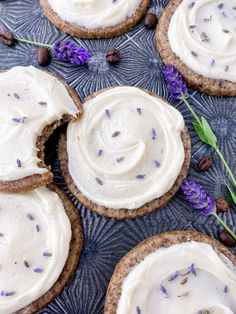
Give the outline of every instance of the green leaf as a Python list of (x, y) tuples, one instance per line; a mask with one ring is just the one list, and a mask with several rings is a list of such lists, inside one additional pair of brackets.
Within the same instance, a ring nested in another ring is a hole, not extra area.
[(229, 191), (233, 201), (236, 206), (236, 193), (227, 183), (226, 185)]
[(204, 132), (202, 126), (195, 122), (193, 122), (193, 124), (195, 131), (201, 140), (203, 142), (208, 144), (207, 140), (206, 140)]
[(207, 121), (204, 117), (201, 117), (203, 133), (204, 133), (204, 137), (209, 145), (215, 148), (217, 144), (217, 139), (214, 133), (211, 128), (211, 127)]

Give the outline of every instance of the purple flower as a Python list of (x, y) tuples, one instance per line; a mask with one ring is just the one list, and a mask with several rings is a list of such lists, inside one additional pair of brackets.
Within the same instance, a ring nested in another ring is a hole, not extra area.
[(189, 271), (195, 276), (197, 276), (196, 271), (195, 265), (193, 262), (189, 267)]
[(90, 51), (88, 51), (82, 47), (77, 46), (75, 43), (68, 41), (64, 41), (64, 42), (57, 40), (52, 46), (52, 50), (54, 53), (56, 58), (66, 61), (67, 61), (72, 64), (81, 65), (85, 64), (91, 56), (89, 52)]
[(168, 281), (173, 281), (179, 276), (179, 272), (177, 271), (171, 275)]
[(141, 311), (139, 306), (137, 306), (136, 309), (136, 314), (141, 314)]
[(192, 181), (187, 181), (186, 178), (183, 182), (182, 187), (181, 187), (184, 194), (186, 198), (190, 203), (194, 204), (194, 208), (196, 209), (200, 209), (201, 210), (203, 215), (207, 216), (211, 214), (216, 210), (216, 206), (215, 202), (210, 196), (203, 188), (203, 187)]
[(187, 91), (186, 83), (183, 81), (183, 77), (182, 76), (179, 72), (179, 70), (172, 65), (170, 65), (163, 70), (164, 77), (166, 81), (168, 89), (169, 89), (170, 95), (173, 100), (181, 99), (182, 97), (186, 95)]

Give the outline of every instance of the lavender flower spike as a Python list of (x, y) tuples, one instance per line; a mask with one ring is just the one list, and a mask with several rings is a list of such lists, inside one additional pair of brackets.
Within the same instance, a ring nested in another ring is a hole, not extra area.
[(183, 80), (183, 78), (181, 74), (180, 75), (179, 70), (172, 65), (170, 65), (163, 70), (164, 77), (166, 81), (168, 89), (170, 93), (171, 98), (174, 100), (180, 99), (187, 94), (187, 88), (186, 84)]
[(207, 216), (211, 214), (216, 211), (216, 206), (215, 202), (210, 196), (203, 188), (203, 187), (192, 181), (187, 181), (186, 178), (183, 182), (182, 187), (181, 187), (184, 194), (186, 198), (190, 203), (194, 204), (194, 208), (199, 209), (201, 210), (203, 215)]
[(58, 40), (53, 44), (51, 48), (55, 55), (55, 57), (62, 60), (67, 61), (72, 64), (81, 65), (85, 64), (91, 56), (89, 52), (82, 47), (77, 46), (75, 43), (69, 41), (65, 41), (63, 42)]

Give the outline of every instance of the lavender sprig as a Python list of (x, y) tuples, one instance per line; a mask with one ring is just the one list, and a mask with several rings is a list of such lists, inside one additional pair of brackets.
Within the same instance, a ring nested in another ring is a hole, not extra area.
[(62, 41), (58, 40), (52, 44), (48, 44), (37, 42), (30, 40), (22, 38), (16, 37), (14, 37), (15, 40), (19, 42), (31, 44), (38, 46), (44, 47), (53, 52), (54, 56), (58, 59), (69, 62), (70, 63), (76, 65), (84, 65), (90, 59), (91, 55), (89, 51), (82, 47), (75, 44), (74, 42), (70, 41)]
[(236, 240), (236, 236), (233, 231), (229, 228), (225, 222), (220, 218), (216, 212), (216, 206), (215, 202), (211, 197), (203, 188), (203, 187), (193, 181), (187, 181), (186, 178), (183, 182), (182, 187), (181, 187), (184, 194), (187, 200), (194, 205), (194, 208), (201, 210), (201, 213), (205, 216), (214, 215), (216, 218), (222, 225), (232, 237)]
[(78, 47), (75, 43), (68, 41), (61, 41), (57, 40), (51, 47), (51, 48), (54, 53), (55, 57), (62, 60), (67, 61), (72, 64), (79, 65), (83, 65), (87, 62), (90, 57), (90, 53), (82, 47)]
[[(213, 148), (220, 158), (224, 165), (230, 177), (235, 188), (236, 188), (236, 179), (228, 164), (225, 159), (220, 150), (217, 144), (218, 144), (217, 138), (207, 120), (203, 117), (199, 118), (192, 107), (187, 99), (187, 91), (186, 84), (183, 80), (183, 78), (178, 69), (171, 65), (162, 70), (170, 93), (171, 98), (174, 100), (182, 100), (185, 104), (195, 119), (196, 120), (193, 124), (195, 131), (199, 137), (201, 141), (209, 145)], [(228, 188), (234, 202), (236, 205), (236, 192), (227, 185)]]

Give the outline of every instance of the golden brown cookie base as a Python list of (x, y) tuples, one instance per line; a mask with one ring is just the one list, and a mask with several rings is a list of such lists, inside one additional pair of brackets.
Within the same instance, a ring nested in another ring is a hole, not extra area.
[(78, 25), (67, 22), (60, 18), (53, 10), (49, 4), (47, 0), (40, 0), (41, 7), (42, 7), (45, 15), (56, 27), (60, 29), (64, 32), (76, 37), (85, 38), (92, 38), (90, 39), (99, 38), (111, 38), (122, 34), (128, 31), (138, 24), (147, 11), (150, 5), (150, 0), (143, 0), (133, 16), (126, 19), (124, 22), (112, 27), (101, 28), (93, 29), (87, 29)]
[(66, 263), (62, 272), (60, 276), (57, 281), (50, 290), (37, 300), (23, 309), (20, 310), (14, 313), (16, 314), (32, 314), (42, 309), (55, 298), (59, 295), (69, 282), (77, 267), (80, 257), (83, 246), (83, 233), (82, 229), (79, 215), (77, 210), (65, 194), (58, 188), (52, 184), (47, 187), (51, 190), (59, 195), (71, 224), (72, 235), (68, 257)]
[(223, 80), (208, 78), (198, 74), (185, 65), (174, 53), (171, 48), (168, 37), (168, 31), (170, 22), (173, 15), (176, 10), (182, 1), (183, 0), (171, 0), (163, 12), (158, 24), (157, 28), (156, 37), (157, 47), (160, 54), (166, 66), (173, 65), (179, 69), (184, 78), (187, 82), (189, 86), (195, 89), (198, 89), (202, 92), (217, 96), (236, 96), (236, 83), (231, 82), (226, 80)]
[[(149, 202), (139, 208), (131, 210), (127, 209), (117, 209), (117, 210), (98, 205), (94, 203), (84, 196), (78, 189), (74, 183), (72, 178), (69, 172), (68, 165), (68, 159), (66, 139), (66, 135), (62, 134), (59, 141), (59, 150), (58, 152), (61, 170), (65, 181), (72, 194), (84, 205), (88, 208), (100, 215), (107, 217), (114, 218), (120, 220), (139, 217), (146, 215), (150, 213), (167, 205), (174, 196), (179, 189), (183, 181), (187, 176), (191, 158), (191, 147), (190, 136), (186, 127), (182, 135), (182, 139), (184, 147), (185, 153), (185, 158), (183, 166), (181, 171), (174, 185), (166, 194), (159, 198)], [(88, 97), (85, 102), (91, 98), (95, 97), (99, 94), (111, 88), (109, 88), (97, 92)], [(147, 90), (142, 89), (147, 93), (152, 96), (160, 98), (155, 94)]]
[[(50, 171), (50, 168), (45, 165), (43, 161), (44, 155), (45, 144), (49, 137), (53, 132), (56, 128), (62, 125), (67, 122), (74, 121), (76, 118), (68, 114), (66, 114), (59, 120), (50, 125), (45, 127), (41, 135), (37, 139), (36, 146), (38, 150), (38, 158), (42, 160), (39, 164), (39, 167), (47, 169), (49, 171), (42, 174), (36, 174), (16, 180), (8, 181), (0, 181), (0, 192), (17, 193), (22, 192), (26, 192), (37, 188), (43, 185), (50, 184), (53, 180), (53, 175)], [(58, 77), (48, 72), (47, 73), (53, 76), (63, 83), (72, 99), (79, 110), (79, 114), (82, 113), (82, 108), (81, 103), (76, 93), (65, 81)]]
[(216, 250), (220, 252), (225, 256), (236, 266), (236, 256), (233, 254), (225, 247), (219, 242), (214, 239), (207, 236), (201, 233), (192, 231), (172, 231), (174, 232), (169, 232), (159, 235), (151, 237), (141, 243), (130, 251), (117, 265), (114, 272), (108, 287), (105, 304), (105, 309), (104, 314), (112, 314), (116, 313), (119, 301), (121, 296), (122, 290), (122, 286), (125, 279), (135, 266), (142, 262), (146, 256), (154, 252), (160, 248), (167, 248), (173, 245), (191, 241), (206, 243), (212, 246)]

